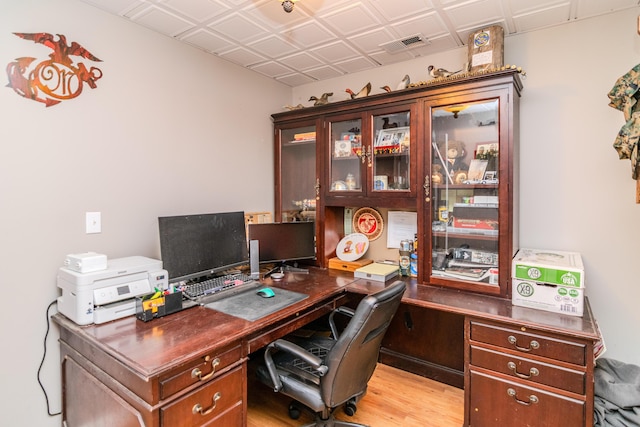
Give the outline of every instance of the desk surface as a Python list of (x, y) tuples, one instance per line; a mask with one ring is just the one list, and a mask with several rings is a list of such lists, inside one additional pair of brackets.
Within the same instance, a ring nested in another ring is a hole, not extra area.
[[(60, 314), (53, 316), (54, 321), (73, 333), (62, 338), (73, 340), (80, 337), (88, 343), (113, 357), (135, 371), (139, 376), (149, 378), (157, 375), (160, 371), (169, 369), (202, 354), (233, 344), (298, 315), (298, 313), (311, 309), (345, 292), (345, 286), (354, 280), (352, 276), (339, 274), (334, 275), (322, 270), (312, 271), (308, 274), (287, 273), (285, 279), (278, 281), (266, 278), (262, 283), (275, 289), (279, 287), (309, 295), (306, 299), (255, 321), (249, 321), (200, 306), (192, 307), (171, 315), (153, 320), (145, 323), (132, 316), (99, 325), (77, 326)], [(73, 346), (82, 345), (77, 341)]]
[[(54, 316), (54, 320), (136, 371), (141, 377), (152, 377), (160, 371), (180, 364), (212, 349), (221, 348), (270, 328), (347, 291), (362, 294), (372, 293), (384, 287), (383, 283), (353, 278), (352, 273), (330, 270), (311, 269), (309, 274), (287, 273), (282, 281), (262, 280), (265, 286), (280, 287), (309, 295), (306, 299), (258, 320), (249, 321), (200, 306), (187, 309), (177, 313), (145, 323), (132, 316), (100, 325), (78, 326), (59, 314)], [(408, 286), (403, 299), (405, 303), (441, 311), (511, 322), (524, 325), (544, 326), (548, 330), (583, 338), (598, 339), (595, 323), (588, 302), (585, 305), (585, 313), (583, 317), (556, 314), (512, 305), (510, 300), (416, 284), (415, 280), (407, 278)]]

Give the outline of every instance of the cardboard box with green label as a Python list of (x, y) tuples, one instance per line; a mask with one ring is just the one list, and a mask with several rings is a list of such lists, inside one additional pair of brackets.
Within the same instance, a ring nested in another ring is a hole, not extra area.
[(580, 253), (547, 250), (527, 249), (520, 249), (512, 261), (512, 303), (516, 305), (555, 312), (576, 316), (582, 316), (584, 307), (584, 269)]

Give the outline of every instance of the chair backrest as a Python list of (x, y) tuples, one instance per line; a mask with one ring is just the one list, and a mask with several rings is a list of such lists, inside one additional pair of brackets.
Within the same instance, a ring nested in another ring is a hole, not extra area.
[(366, 390), (366, 386), (376, 367), (380, 348), (384, 335), (399, 305), (406, 286), (404, 282), (396, 281), (390, 286), (381, 291), (363, 298), (357, 307), (353, 316), (326, 357), (325, 362), (329, 370), (321, 379), (321, 393), (323, 400), (328, 407), (335, 407)]

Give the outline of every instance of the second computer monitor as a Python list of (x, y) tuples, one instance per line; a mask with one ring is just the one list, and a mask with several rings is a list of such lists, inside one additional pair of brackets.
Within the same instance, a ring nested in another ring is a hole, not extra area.
[(248, 240), (258, 240), (259, 252), (259, 259), (260, 263), (284, 263), (290, 261), (295, 261), (315, 258), (315, 222), (290, 222), (286, 223), (265, 223), (249, 224), (248, 229)]

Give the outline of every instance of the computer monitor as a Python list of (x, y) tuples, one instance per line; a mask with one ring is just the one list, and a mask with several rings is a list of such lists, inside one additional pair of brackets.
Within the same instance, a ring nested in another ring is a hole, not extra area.
[(219, 274), (225, 270), (248, 263), (248, 251), (246, 241), (246, 232), (243, 212), (220, 213), (162, 217), (158, 217), (161, 255), (164, 269), (168, 271), (169, 279), (171, 283)]
[(258, 240), (259, 252), (259, 259), (260, 263), (279, 263), (283, 265), (288, 262), (294, 261), (314, 259), (316, 255), (315, 250), (315, 223), (311, 221), (307, 222), (267, 223), (253, 223), (248, 225), (248, 236), (249, 240)]

